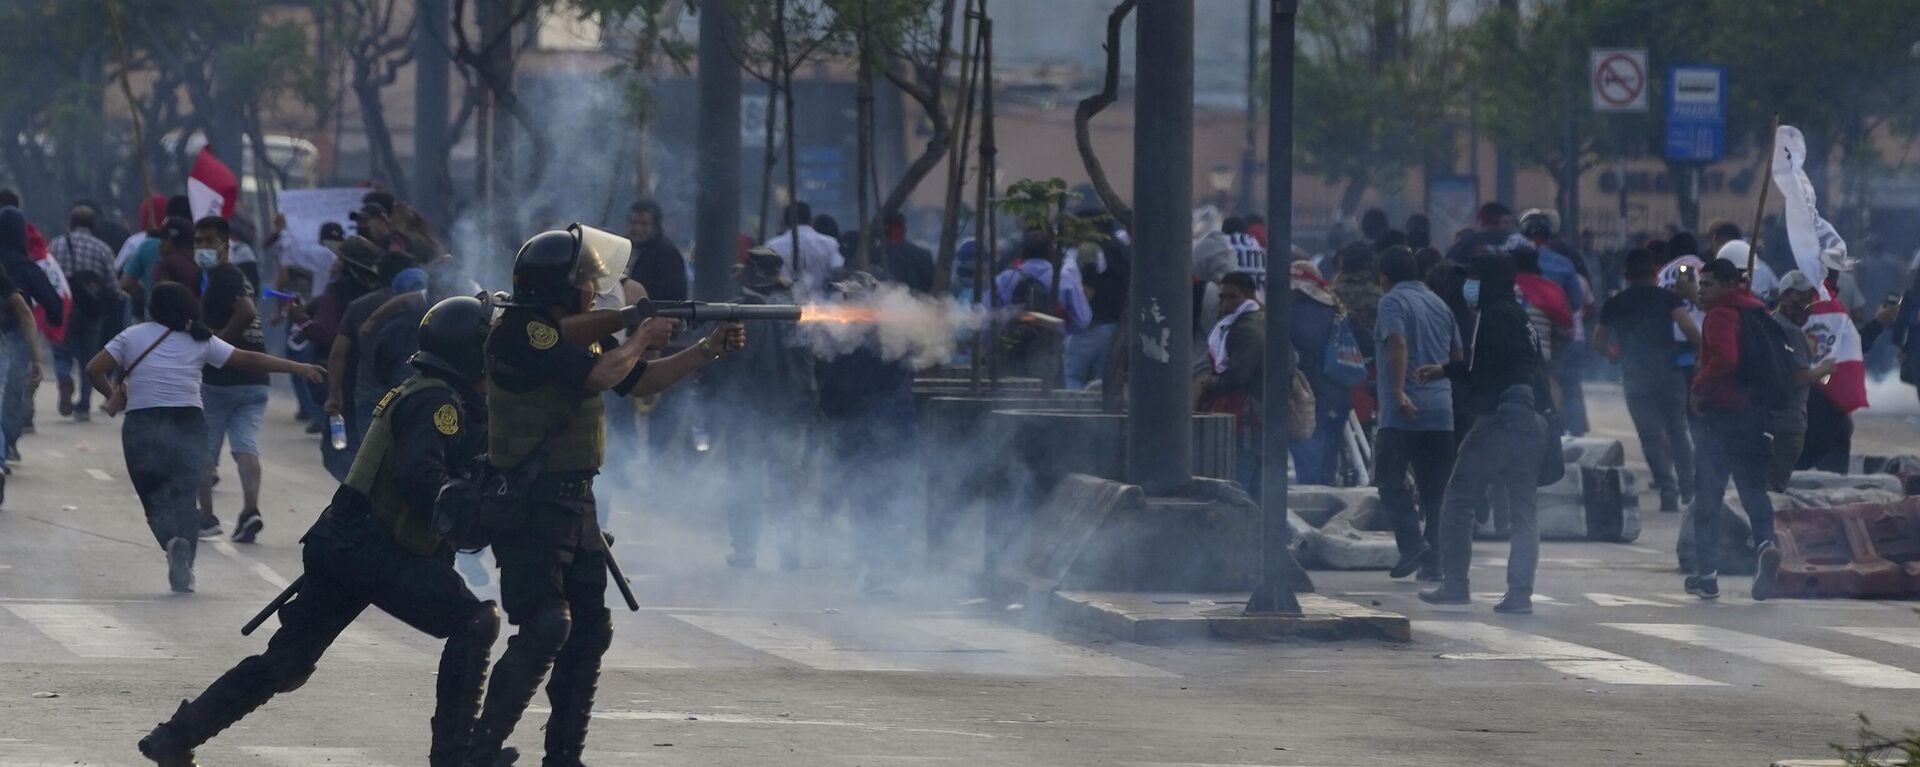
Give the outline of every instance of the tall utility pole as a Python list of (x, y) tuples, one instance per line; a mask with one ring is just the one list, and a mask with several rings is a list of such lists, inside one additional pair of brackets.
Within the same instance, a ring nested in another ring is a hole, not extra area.
[[(1515, 176), (1516, 170), (1510, 154), (1505, 148), (1495, 145), (1495, 191), (1493, 199), (1509, 206), (1516, 205)], [(1499, 12), (1511, 15), (1518, 29), (1519, 11), (1519, 0), (1500, 0)], [(1473, 172), (1477, 177), (1480, 168), (1476, 165)]]
[(1190, 290), (1194, 63), (1194, 0), (1151, 0), (1138, 5), (1136, 61), (1134, 268), (1129, 305), (1133, 338), (1129, 339), (1131, 411), (1127, 423), (1127, 479), (1151, 494), (1170, 494), (1191, 482), (1191, 374), (1192, 294)]
[(1299, 569), (1293, 558), (1288, 520), (1288, 446), (1285, 426), (1290, 416), (1289, 395), (1295, 368), (1289, 323), (1291, 299), (1290, 274), (1292, 227), (1291, 188), (1293, 164), (1293, 127), (1295, 26), (1298, 0), (1271, 0), (1270, 35), (1268, 161), (1268, 217), (1270, 275), (1265, 320), (1263, 401), (1268, 415), (1262, 437), (1263, 459), (1261, 470), (1261, 572), (1246, 608), (1246, 614), (1302, 612), (1292, 587), (1293, 573)]
[(449, 0), (417, 0), (416, 21), (417, 29), (414, 41), (414, 64), (416, 75), (416, 118), (413, 181), (413, 204), (431, 221), (447, 221), (449, 213), (443, 179), (446, 158), (449, 100)]
[(1259, 7), (1262, 0), (1247, 0), (1246, 99), (1243, 155), (1241, 165), (1238, 211), (1243, 214), (1253, 212), (1255, 201), (1253, 182), (1257, 168), (1257, 156), (1256, 151), (1258, 116), (1257, 86), (1259, 67)]
[(704, 2), (700, 8), (698, 47), (698, 103), (696, 157), (695, 259), (692, 292), (697, 300), (726, 301), (732, 292), (728, 288), (739, 228), (739, 205), (741, 72), (730, 52), (737, 34), (737, 20), (729, 2)]

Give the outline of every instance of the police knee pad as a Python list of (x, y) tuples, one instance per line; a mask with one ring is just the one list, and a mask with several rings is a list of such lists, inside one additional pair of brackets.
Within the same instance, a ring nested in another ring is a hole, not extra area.
[(571, 632), (572, 620), (569, 610), (564, 605), (542, 610), (520, 625), (516, 639), (529, 645), (530, 649), (537, 649), (541, 655), (551, 657), (565, 644)]
[(570, 643), (576, 651), (588, 653), (596, 657), (604, 654), (610, 646), (613, 632), (610, 611), (602, 608), (588, 612), (583, 612), (574, 616)]
[(495, 603), (491, 600), (477, 604), (472, 613), (460, 627), (457, 636), (490, 646), (498, 637), (500, 624), (500, 615)]

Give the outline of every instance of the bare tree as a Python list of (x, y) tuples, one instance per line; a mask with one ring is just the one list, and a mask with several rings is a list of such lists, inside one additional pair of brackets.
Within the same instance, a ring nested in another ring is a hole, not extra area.
[(873, 219), (863, 222), (863, 232), (879, 232), (886, 220), (900, 209), (910, 194), (940, 162), (947, 153), (952, 140), (952, 126), (944, 105), (947, 63), (951, 54), (955, 0), (914, 0), (916, 6), (903, 19), (897, 34), (890, 34), (882, 38), (886, 59), (884, 73), (887, 80), (918, 105), (931, 128), (931, 132), (920, 155), (910, 162), (878, 207)]
[(396, 12), (401, 5), (412, 5), (404, 0), (341, 0), (339, 35), (351, 69), (350, 86), (361, 114), (361, 121), (368, 144), (373, 174), (384, 181), (392, 192), (402, 198), (409, 197), (405, 168), (395, 150), (382, 99), (384, 89), (395, 82), (398, 72), (413, 61), (416, 26), (410, 18), (396, 21)]
[(1127, 228), (1132, 227), (1132, 210), (1114, 189), (1092, 144), (1089, 127), (1091, 119), (1118, 99), (1122, 30), (1126, 18), (1137, 4), (1137, 0), (1123, 0), (1109, 16), (1104, 47), (1106, 55), (1105, 73), (1102, 90), (1080, 101), (1075, 109), (1074, 122), (1076, 144), (1083, 163), (1096, 193), (1116, 222)]

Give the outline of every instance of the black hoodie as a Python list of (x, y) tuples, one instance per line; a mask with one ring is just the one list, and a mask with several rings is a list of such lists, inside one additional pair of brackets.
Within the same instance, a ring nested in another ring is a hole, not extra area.
[(1473, 260), (1469, 278), (1479, 280), (1478, 318), (1473, 327), (1469, 357), (1445, 366), (1447, 377), (1469, 387), (1468, 401), (1475, 417), (1495, 412), (1506, 389), (1514, 385), (1529, 385), (1535, 388), (1535, 403), (1550, 403), (1549, 394), (1544, 388), (1537, 339), (1528, 315), (1515, 298), (1515, 271), (1511, 258), (1504, 255), (1482, 255)]
[(64, 303), (44, 271), (31, 260), (27, 250), (26, 219), (18, 207), (0, 207), (0, 264), (30, 303), (44, 308), (47, 324), (56, 327), (61, 326), (64, 318)]

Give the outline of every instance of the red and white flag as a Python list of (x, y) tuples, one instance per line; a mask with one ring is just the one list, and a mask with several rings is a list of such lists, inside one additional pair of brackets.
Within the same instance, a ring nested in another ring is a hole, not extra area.
[(1813, 185), (1804, 170), (1807, 143), (1799, 129), (1784, 124), (1777, 129), (1771, 166), (1772, 179), (1782, 194), (1785, 226), (1798, 269), (1816, 284), (1819, 295), (1803, 328), (1816, 363), (1830, 358), (1836, 361), (1836, 370), (1822, 385), (1822, 390), (1843, 413), (1868, 407), (1862, 339), (1844, 304), (1827, 284), (1831, 270), (1849, 270), (1852, 266), (1845, 243), (1833, 226), (1818, 213)]
[(208, 216), (231, 217), (239, 197), (240, 189), (239, 180), (232, 171), (206, 148), (202, 148), (197, 157), (188, 179), (188, 199), (195, 220)]

